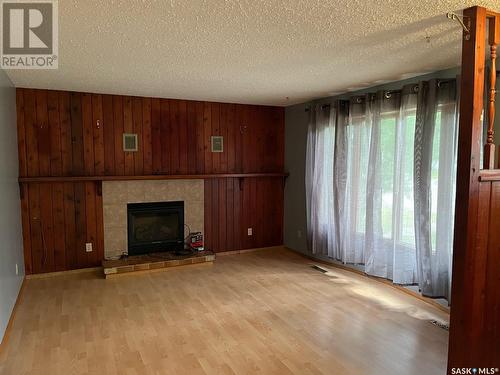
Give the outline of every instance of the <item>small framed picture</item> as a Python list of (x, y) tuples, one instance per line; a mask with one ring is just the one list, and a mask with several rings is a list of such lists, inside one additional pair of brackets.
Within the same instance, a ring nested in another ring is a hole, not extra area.
[(211, 151), (220, 153), (223, 152), (223, 136), (211, 136)]
[(138, 141), (137, 134), (124, 133), (123, 136), (123, 150), (126, 152), (134, 152), (138, 151)]

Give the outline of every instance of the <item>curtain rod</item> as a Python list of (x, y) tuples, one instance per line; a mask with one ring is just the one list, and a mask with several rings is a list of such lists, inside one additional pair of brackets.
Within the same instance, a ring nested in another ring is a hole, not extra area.
[[(321, 106), (321, 109), (325, 109), (326, 108), (331, 107), (331, 104), (325, 104)], [(309, 112), (311, 108), (310, 107), (306, 107), (305, 110), (305, 112)]]
[[(392, 94), (396, 93), (400, 93), (404, 90), (402, 89), (398, 89), (394, 90), (383, 90), (385, 98), (390, 98)], [(438, 87), (441, 87), (441, 84), (445, 84), (447, 83), (456, 81), (456, 79), (454, 78), (450, 78), (448, 79), (437, 79), (437, 83)], [(365, 95), (360, 95), (356, 96), (352, 96), (351, 98), (355, 98), (358, 102), (362, 101), (365, 97)], [(413, 91), (416, 93), (419, 89), (419, 85), (417, 82), (413, 87)], [(376, 94), (372, 94), (373, 96)]]
[[(457, 80), (454, 78), (450, 78), (448, 79), (438, 79), (437, 81), (438, 87), (441, 87), (441, 84), (452, 82)], [(384, 91), (384, 95), (388, 98), (394, 93), (400, 93), (404, 90), (400, 89), (396, 89), (398, 90), (388, 90)], [(358, 103), (366, 97), (363, 95), (354, 95), (349, 98), (349, 99), (353, 98), (357, 99)], [(417, 82), (412, 89), (416, 92), (418, 92), (419, 85)], [(331, 106), (331, 104), (325, 104), (321, 106), (322, 109), (327, 108)], [(304, 112), (309, 112), (311, 108), (310, 107), (306, 107)], [(346, 101), (350, 101), (347, 99), (340, 99), (339, 102)], [(496, 72), (499, 73), (500, 71)], [(371, 94), (374, 95), (376, 94)]]

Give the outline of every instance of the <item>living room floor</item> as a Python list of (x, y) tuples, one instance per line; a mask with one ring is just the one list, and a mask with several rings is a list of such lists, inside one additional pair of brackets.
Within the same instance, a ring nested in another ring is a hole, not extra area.
[(48, 278), (27, 280), (5, 348), (0, 355), (0, 374), (6, 374), (288, 374), (442, 374), (446, 372), (448, 332), (428, 320), (447, 321), (447, 314), (420, 300), (383, 283), (345, 270), (329, 267), (330, 272), (323, 273), (311, 267), (314, 262), (284, 248), (218, 257), (213, 264), (178, 267), (151, 273), (126, 275), (106, 280), (94, 273), (80, 273)]

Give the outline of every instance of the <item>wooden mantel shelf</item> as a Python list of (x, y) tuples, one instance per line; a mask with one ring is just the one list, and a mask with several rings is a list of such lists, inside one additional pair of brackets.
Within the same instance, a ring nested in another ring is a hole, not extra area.
[(488, 169), (484, 169), (480, 171), (479, 177), (479, 181), (483, 182), (490, 181), (500, 181), (500, 169), (494, 169), (486, 170)]
[(159, 180), (182, 179), (203, 179), (226, 178), (240, 178), (263, 177), (280, 177), (284, 178), (288, 177), (289, 173), (236, 173), (232, 174), (193, 174), (187, 175), (183, 174), (177, 175), (151, 175), (129, 176), (67, 176), (35, 177), (19, 177), (19, 183), (40, 182), (67, 182), (90, 181), (115, 181), (138, 180)]

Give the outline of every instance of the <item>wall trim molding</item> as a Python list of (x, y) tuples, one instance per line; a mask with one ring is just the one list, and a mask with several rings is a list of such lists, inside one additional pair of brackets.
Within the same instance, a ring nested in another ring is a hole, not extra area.
[(102, 267), (90, 267), (88, 268), (84, 268), (69, 270), (53, 272), (43, 273), (33, 274), (27, 275), (26, 274), (25, 279), (29, 280), (34, 279), (41, 279), (54, 277), (74, 274), (89, 273), (100, 271), (102, 272)]
[(20, 304), (23, 297), (25, 286), (25, 282), (27, 278), (28, 277), (24, 276), (13, 308), (7, 325), (2, 339), (0, 343), (0, 354), (4, 351), (7, 344), (12, 327), (16, 312), (19, 305)]
[(52, 182), (64, 182), (99, 181), (117, 181), (140, 180), (165, 180), (188, 179), (206, 179), (229, 178), (244, 178), (267, 177), (278, 177), (285, 178), (289, 176), (289, 173), (285, 172), (279, 172), (277, 173), (237, 173), (215, 174), (166, 174), (144, 175), (126, 175), (122, 176), (118, 175), (107, 175), (85, 176), (49, 176), (27, 177), (19, 177), (18, 181), (22, 183)]
[(233, 250), (220, 252), (216, 252), (216, 257), (219, 256), (225, 256), (241, 254), (260, 251), (270, 251), (285, 248), (284, 245), (279, 245), (270, 247), (254, 248), (236, 250)]

